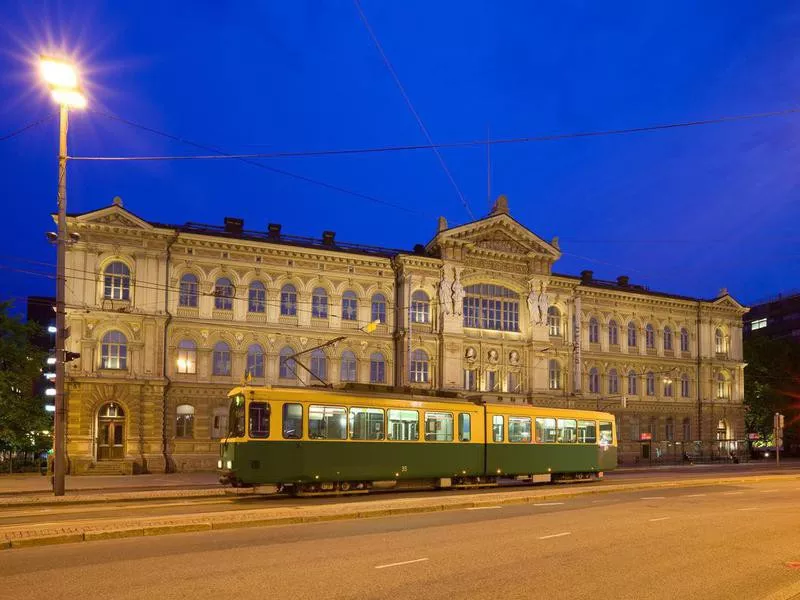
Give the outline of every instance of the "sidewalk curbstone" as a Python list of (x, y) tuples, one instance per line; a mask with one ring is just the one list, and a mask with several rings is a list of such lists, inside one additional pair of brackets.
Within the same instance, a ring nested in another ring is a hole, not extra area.
[(69, 533), (67, 534), (49, 535), (11, 540), (10, 543), (11, 548), (17, 548), (50, 545), (80, 542), (84, 540), (84, 533)]
[(108, 530), (86, 531), (84, 533), (84, 541), (94, 541), (110, 539), (116, 539), (132, 537), (139, 537), (144, 536), (144, 528), (141, 527), (137, 528)]
[(205, 522), (200, 523), (196, 522), (190, 523), (177, 523), (161, 525), (155, 525), (145, 526), (143, 529), (143, 536), (151, 536), (167, 534), (206, 531), (210, 531), (212, 528), (211, 523)]

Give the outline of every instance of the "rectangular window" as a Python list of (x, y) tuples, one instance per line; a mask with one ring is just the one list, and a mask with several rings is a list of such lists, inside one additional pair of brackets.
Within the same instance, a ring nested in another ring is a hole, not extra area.
[(536, 426), (536, 443), (556, 443), (556, 420), (553, 418), (536, 418), (535, 424)]
[(763, 318), (752, 321), (751, 326), (751, 330), (753, 331), (767, 327), (767, 320), (766, 318)]
[(597, 442), (596, 431), (596, 423), (593, 421), (588, 421), (578, 420), (578, 443), (594, 444)]
[(477, 390), (476, 370), (472, 369), (464, 369), (464, 389), (466, 390), (473, 391)]
[(608, 422), (600, 422), (599, 428), (600, 438), (600, 445), (609, 445), (613, 444), (613, 432), (612, 423)]
[(283, 437), (286, 439), (302, 439), (302, 425), (303, 409), (301, 404), (291, 403), (287, 403), (283, 405)]
[(484, 391), (497, 391), (497, 373), (494, 371), (487, 371), (485, 374)]
[(389, 439), (399, 441), (411, 441), (419, 439), (419, 433), (418, 429), (419, 423), (419, 416), (418, 411), (389, 409), (388, 412), (388, 423)]
[(667, 421), (665, 429), (665, 439), (668, 441), (674, 441), (674, 423), (671, 419)]
[(337, 406), (328, 406), (310, 405), (308, 412), (308, 434), (310, 439), (330, 439), (343, 440), (347, 439), (347, 425), (346, 408)]
[(558, 433), (557, 438), (558, 443), (576, 443), (577, 439), (577, 424), (575, 419), (558, 419), (557, 422)]
[(265, 402), (251, 402), (249, 408), (249, 436), (255, 438), (269, 438), (270, 406)]
[(504, 417), (500, 415), (494, 415), (492, 423), (493, 439), (494, 442), (503, 442), (504, 438)]
[(425, 441), (453, 441), (453, 427), (454, 421), (452, 413), (430, 412), (425, 412)]
[(521, 417), (509, 416), (508, 433), (509, 442), (516, 443), (531, 443), (531, 418), (527, 417)]
[(470, 297), (465, 297), (463, 303), (463, 312), (464, 326), (469, 327), (476, 328), (480, 327), (479, 306), (480, 301), (478, 298)]
[(518, 373), (510, 372), (507, 376), (507, 392), (512, 393), (518, 393), (522, 391)]
[(459, 441), (466, 442), (471, 441), (471, 415), (468, 413), (459, 413)]
[(350, 408), (350, 439), (357, 440), (383, 440), (385, 436), (384, 423), (384, 411), (381, 409), (365, 408)]

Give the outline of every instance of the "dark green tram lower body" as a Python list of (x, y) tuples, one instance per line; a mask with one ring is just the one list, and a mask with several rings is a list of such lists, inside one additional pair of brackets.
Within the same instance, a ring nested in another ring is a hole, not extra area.
[(225, 480), (235, 485), (308, 483), (319, 482), (410, 480), (449, 478), (467, 478), (566, 473), (595, 473), (616, 468), (617, 448), (592, 445), (473, 444), (431, 443), (320, 441), (251, 441), (242, 443), (223, 444), (220, 455)]

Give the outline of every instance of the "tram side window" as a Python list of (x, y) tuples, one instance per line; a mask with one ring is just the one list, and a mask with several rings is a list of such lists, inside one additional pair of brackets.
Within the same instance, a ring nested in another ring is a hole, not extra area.
[(600, 422), (599, 428), (600, 438), (600, 444), (609, 445), (613, 443), (613, 434), (612, 423), (608, 422)]
[(283, 405), (283, 437), (286, 439), (298, 439), (302, 438), (302, 423), (303, 409), (301, 404), (291, 403), (287, 403)]
[(559, 443), (575, 443), (577, 440), (577, 424), (575, 419), (558, 419), (558, 434), (557, 438)]
[(385, 436), (384, 425), (384, 411), (381, 409), (367, 408), (350, 408), (350, 439), (357, 440), (383, 440)]
[(596, 423), (593, 421), (588, 421), (578, 420), (578, 442), (581, 443), (594, 444), (597, 442), (596, 433)]
[(493, 442), (503, 442), (504, 438), (504, 417), (500, 415), (494, 415), (492, 420)]
[(536, 418), (535, 427), (536, 425), (536, 441), (539, 443), (556, 443), (556, 420), (553, 418)]
[(471, 441), (471, 415), (468, 413), (459, 413), (459, 441), (466, 442)]
[(253, 438), (269, 438), (270, 409), (269, 404), (265, 402), (251, 402), (249, 408), (249, 435)]
[(347, 439), (347, 425), (346, 408), (337, 406), (328, 406), (310, 405), (308, 411), (308, 434), (310, 439), (334, 439), (343, 440)]
[(454, 421), (452, 413), (432, 412), (425, 412), (425, 441), (453, 441), (453, 427)]
[(390, 409), (388, 411), (388, 435), (390, 440), (400, 441), (419, 440), (419, 415), (418, 411)]
[(243, 395), (237, 395), (232, 399), (230, 407), (228, 424), (229, 430), (229, 437), (239, 438), (245, 436), (245, 401)]
[(509, 429), (508, 434), (509, 442), (518, 443), (531, 443), (531, 418), (527, 417), (518, 417), (510, 416), (508, 427)]

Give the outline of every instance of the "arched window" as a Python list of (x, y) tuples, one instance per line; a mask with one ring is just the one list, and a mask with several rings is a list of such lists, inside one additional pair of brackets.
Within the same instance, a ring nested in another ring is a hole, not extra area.
[(608, 373), (608, 394), (619, 394), (619, 378), (618, 373), (616, 369), (611, 369)]
[(589, 343), (599, 343), (599, 326), (598, 322), (596, 318), (592, 317), (589, 322)]
[(725, 342), (725, 338), (723, 333), (721, 329), (715, 329), (715, 348), (717, 353), (725, 353), (726, 351)]
[(230, 279), (222, 277), (215, 282), (214, 294), (215, 298), (214, 308), (220, 310), (232, 310), (233, 306), (234, 288)]
[(106, 266), (104, 273), (104, 298), (116, 300), (130, 300), (130, 271), (127, 265), (120, 261), (115, 261)]
[(547, 315), (549, 334), (551, 336), (561, 336), (561, 311), (555, 306), (550, 306), (547, 311)]
[(101, 352), (101, 368), (106, 369), (116, 369), (123, 370), (127, 369), (127, 339), (125, 335), (118, 331), (109, 331), (102, 337)]
[(195, 308), (198, 306), (198, 278), (193, 274), (187, 273), (182, 276), (180, 281), (179, 302), (179, 306)]
[(327, 358), (323, 350), (318, 348), (311, 353), (310, 362), (310, 370), (314, 377), (315, 382), (323, 381), (321, 382), (326, 382), (327, 374)]
[(673, 351), (672, 338), (672, 331), (669, 326), (665, 326), (663, 333), (663, 343), (664, 351)]
[(183, 438), (191, 438), (193, 435), (193, 426), (195, 410), (193, 406), (185, 404), (177, 405), (176, 414), (176, 437)]
[(609, 346), (617, 346), (619, 342), (618, 341), (618, 326), (616, 320), (611, 320), (609, 323)]
[(177, 347), (177, 372), (180, 374), (196, 374), (197, 354), (197, 347), (195, 342), (191, 340), (181, 340)]
[(295, 286), (291, 284), (285, 284), (281, 290), (281, 297), (280, 312), (281, 316), (297, 316), (297, 294)]
[[(463, 289), (463, 301), (461, 301), (464, 327), (504, 331), (519, 331), (519, 294), (502, 286), (491, 284), (474, 284)], [(459, 302), (457, 296), (454, 301)]]
[(341, 316), (343, 320), (353, 321), (357, 321), (357, 298), (355, 292), (348, 290), (342, 296), (342, 314)]
[(253, 281), (250, 285), (248, 293), (248, 312), (255, 313), (264, 313), (266, 308), (266, 290), (264, 284), (259, 281)]
[(377, 352), (370, 355), (370, 383), (385, 383), (386, 379), (385, 368), (385, 360), (382, 353)]
[(430, 302), (429, 297), (423, 290), (417, 290), (412, 294), (411, 305), (411, 321), (417, 323), (428, 323), (430, 320)]
[(293, 379), (297, 378), (296, 369), (296, 364), (294, 358), (288, 358), (295, 354), (294, 350), (290, 347), (287, 346), (282, 348), (279, 354), (279, 378), (284, 379)]
[(682, 426), (683, 441), (691, 441), (691, 420), (687, 417), (683, 419)]
[(417, 383), (427, 383), (429, 380), (429, 359), (427, 353), (423, 350), (416, 350), (411, 353), (410, 370), (411, 381)]
[(673, 397), (673, 379), (667, 376), (664, 380), (664, 397)]
[(684, 398), (688, 398), (690, 394), (689, 379), (688, 374), (682, 374), (681, 379), (681, 396)]
[(646, 346), (647, 349), (655, 349), (655, 334), (654, 329), (652, 325), (648, 323), (645, 328)]
[(600, 379), (598, 369), (593, 367), (589, 372), (589, 389), (590, 393), (599, 393), (600, 389)]
[(646, 375), (646, 395), (651, 396), (655, 395), (655, 376), (653, 372), (648, 372)]
[(632, 321), (628, 323), (627, 331), (628, 343), (629, 348), (637, 348), (637, 325)]
[(377, 293), (372, 296), (371, 303), (371, 322), (377, 321), (380, 323), (386, 323), (386, 300), (383, 294)]
[(680, 348), (681, 352), (689, 352), (689, 334), (687, 328), (682, 328), (680, 332)]
[(638, 379), (636, 371), (630, 370), (628, 373), (628, 394), (633, 395), (638, 395), (638, 387), (637, 383)]
[(730, 388), (729, 381), (726, 375), (722, 372), (719, 372), (717, 378), (717, 397), (721, 399), (728, 399), (730, 396)]
[(562, 389), (562, 373), (560, 364), (556, 359), (551, 359), (548, 364), (549, 378), (549, 389), (554, 390)]
[(352, 382), (356, 381), (356, 359), (355, 355), (352, 351), (346, 350), (341, 354), (340, 369), (340, 380), (343, 382)]
[(226, 376), (231, 375), (231, 354), (229, 345), (226, 343), (221, 341), (216, 343), (213, 349), (213, 362), (212, 371), (213, 375)]
[(327, 291), (321, 287), (316, 287), (312, 293), (312, 318), (328, 319), (328, 298)]
[(247, 356), (247, 373), (252, 377), (264, 377), (265, 371), (264, 351), (259, 344), (253, 344), (248, 347)]

